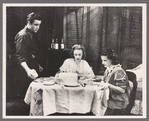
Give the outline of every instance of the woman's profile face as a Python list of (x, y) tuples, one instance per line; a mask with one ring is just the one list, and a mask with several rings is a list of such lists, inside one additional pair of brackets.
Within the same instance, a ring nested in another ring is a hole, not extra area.
[(74, 50), (74, 58), (76, 61), (80, 61), (82, 58), (83, 54), (82, 50)]
[(110, 59), (109, 60), (107, 56), (101, 56), (102, 64), (103, 64), (105, 68), (110, 67), (112, 65), (112, 61)]

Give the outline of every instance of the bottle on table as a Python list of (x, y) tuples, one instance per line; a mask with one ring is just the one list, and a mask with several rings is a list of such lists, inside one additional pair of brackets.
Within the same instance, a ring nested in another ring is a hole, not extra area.
[(61, 43), (61, 48), (63, 51), (64, 47), (64, 42), (62, 38)]
[(55, 49), (58, 50), (58, 45), (59, 47), (58, 43), (58, 40), (56, 38), (55, 45)]
[(52, 39), (51, 48), (51, 49), (55, 49), (55, 46), (54, 39)]

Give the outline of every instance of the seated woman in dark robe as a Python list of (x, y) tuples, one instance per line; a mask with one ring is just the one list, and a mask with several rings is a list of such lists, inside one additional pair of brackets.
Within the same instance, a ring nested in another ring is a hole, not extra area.
[(106, 112), (105, 115), (121, 115), (125, 114), (125, 109), (123, 112), (122, 110), (126, 108), (129, 103), (129, 100), (130, 90), (128, 78), (125, 72), (122, 68), (118, 61), (118, 57), (116, 53), (111, 49), (107, 49), (109, 50), (105, 50), (101, 53), (101, 57), (102, 63), (106, 69), (104, 75), (103, 81), (107, 84), (104, 84), (109, 88), (110, 92), (108, 103), (108, 107)]

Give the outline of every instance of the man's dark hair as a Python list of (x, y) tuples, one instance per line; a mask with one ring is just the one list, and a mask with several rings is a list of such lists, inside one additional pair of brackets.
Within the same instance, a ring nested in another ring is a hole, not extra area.
[(41, 16), (37, 13), (31, 12), (33, 13), (30, 13), (27, 17), (27, 24), (29, 20), (31, 24), (35, 21), (33, 20), (42, 20)]

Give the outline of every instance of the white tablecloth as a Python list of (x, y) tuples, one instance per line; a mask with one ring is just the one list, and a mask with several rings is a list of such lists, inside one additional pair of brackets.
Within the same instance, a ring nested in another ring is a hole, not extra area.
[(82, 86), (76, 87), (67, 87), (59, 85), (56, 84), (51, 86), (47, 86), (42, 83), (32, 82), (29, 87), (26, 93), (26, 95), (24, 101), (28, 104), (30, 104), (30, 115), (36, 116), (37, 115), (41, 116), (42, 115), (46, 116), (50, 114), (57, 113), (55, 112), (62, 113), (80, 113), (84, 114), (85, 113), (92, 112), (96, 115), (100, 116), (104, 115), (105, 112), (107, 107), (107, 101), (109, 96), (108, 89), (104, 90), (102, 90), (98, 87), (94, 85), (93, 86), (89, 86), (83, 87)]

